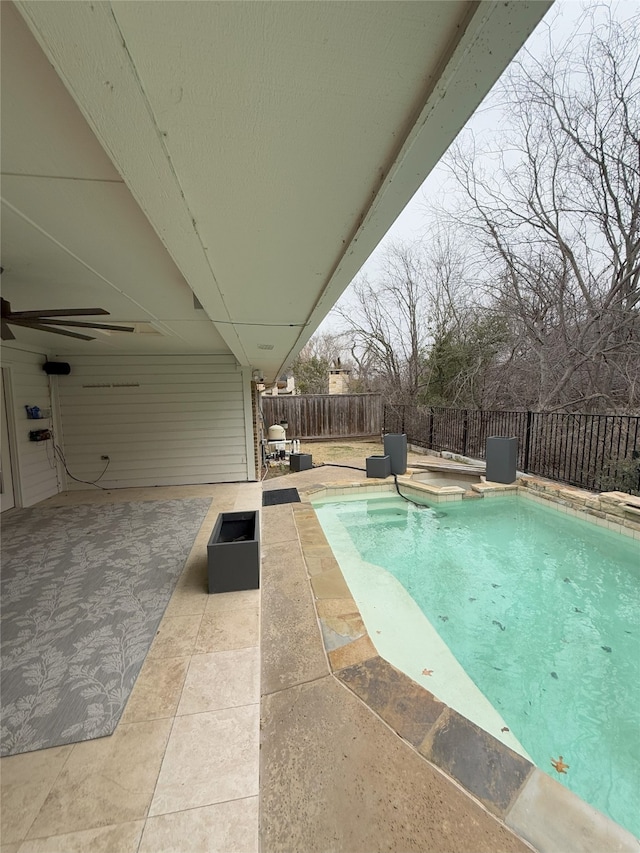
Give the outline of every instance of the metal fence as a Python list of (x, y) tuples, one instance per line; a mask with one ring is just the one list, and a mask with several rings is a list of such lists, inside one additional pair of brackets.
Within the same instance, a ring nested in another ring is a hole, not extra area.
[(261, 397), (261, 403), (265, 429), (272, 425), (284, 421), (288, 422), (287, 436), (291, 438), (308, 439), (331, 438), (380, 437), (382, 429), (382, 406), (380, 394), (335, 394), (333, 395), (305, 395), (266, 397)]
[(383, 410), (383, 432), (405, 432), (409, 443), (440, 451), (448, 451), (480, 459), (485, 457), (486, 439), (491, 436), (516, 436), (518, 440), (518, 469), (523, 471), (596, 491), (617, 490), (640, 494), (640, 416), (600, 415), (512, 411), (463, 410), (435, 407), (395, 406), (386, 404)]

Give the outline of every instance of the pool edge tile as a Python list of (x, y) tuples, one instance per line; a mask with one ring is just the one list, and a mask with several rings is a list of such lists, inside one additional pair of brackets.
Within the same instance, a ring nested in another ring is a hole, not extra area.
[(638, 853), (640, 842), (629, 832), (593, 807), (538, 768), (534, 768), (505, 816), (505, 824), (519, 836), (531, 844), (541, 853), (598, 853)]
[(328, 656), (332, 672), (335, 674), (340, 670), (368, 660), (379, 655), (366, 631), (361, 637), (340, 647), (328, 652)]
[(449, 707), (437, 720), (418, 749), (423, 756), (461, 784), (463, 788), (482, 802), (485, 807), (499, 818), (503, 818), (514, 801), (534, 768), (533, 764), (497, 740), (490, 734), (454, 710)]
[(417, 749), (439, 718), (447, 709), (446, 705), (383, 658), (378, 655), (367, 660), (345, 668), (335, 673), (336, 677), (387, 723), (397, 734)]

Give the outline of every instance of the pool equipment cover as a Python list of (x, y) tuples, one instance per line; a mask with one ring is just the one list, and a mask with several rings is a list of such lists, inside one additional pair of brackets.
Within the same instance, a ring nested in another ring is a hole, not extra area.
[(291, 472), (299, 472), (312, 469), (312, 455), (303, 453), (291, 453), (289, 457), (290, 469)]

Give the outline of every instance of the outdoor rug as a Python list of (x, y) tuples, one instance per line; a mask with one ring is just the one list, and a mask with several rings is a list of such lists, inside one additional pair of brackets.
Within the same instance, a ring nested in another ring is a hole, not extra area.
[(270, 506), (297, 502), (301, 502), (297, 488), (284, 488), (282, 489), (267, 490), (263, 491), (262, 502), (262, 506)]
[(23, 509), (2, 520), (1, 632), (1, 755), (8, 755), (106, 736), (115, 729), (196, 535), (211, 504), (211, 498)]

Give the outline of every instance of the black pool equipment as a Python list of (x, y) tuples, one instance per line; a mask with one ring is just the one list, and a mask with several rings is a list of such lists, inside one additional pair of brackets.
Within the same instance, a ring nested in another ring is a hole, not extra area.
[(311, 470), (313, 466), (312, 461), (312, 455), (303, 453), (291, 453), (289, 457), (290, 472), (299, 472), (307, 470)]

